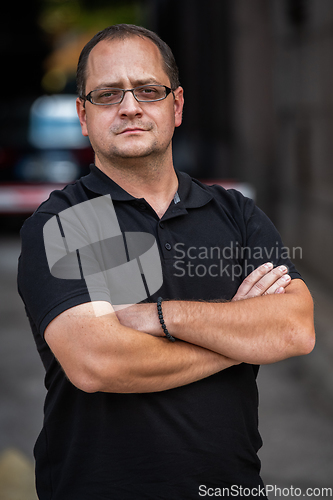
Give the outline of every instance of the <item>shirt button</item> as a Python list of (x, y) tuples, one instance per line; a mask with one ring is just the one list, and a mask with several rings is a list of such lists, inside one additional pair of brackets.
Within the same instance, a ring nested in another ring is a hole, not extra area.
[(162, 222), (159, 223), (160, 228), (164, 229), (162, 228), (164, 228), (164, 223)]
[(164, 243), (166, 244), (164, 245), (166, 249), (170, 251), (172, 248), (171, 244), (167, 242), (168, 243)]

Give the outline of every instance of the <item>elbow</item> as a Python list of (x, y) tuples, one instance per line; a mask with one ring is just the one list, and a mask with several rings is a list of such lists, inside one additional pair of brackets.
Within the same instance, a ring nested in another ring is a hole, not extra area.
[(95, 380), (91, 379), (84, 379), (86, 380), (81, 380), (76, 384), (74, 384), (78, 389), (86, 393), (92, 394), (93, 393), (100, 392), (101, 390), (100, 385)]
[(290, 345), (292, 346), (292, 350), (294, 351), (292, 355), (297, 356), (305, 355), (310, 354), (313, 350), (315, 346), (315, 330), (314, 326), (313, 313), (306, 316), (303, 316), (302, 320), (295, 321), (293, 326), (290, 328), (291, 334)]
[(304, 314), (304, 322), (301, 329), (302, 333), (302, 354), (305, 355), (310, 354), (313, 350), (315, 346), (316, 338), (315, 334), (314, 317), (314, 305), (312, 299), (307, 310), (307, 314)]
[(74, 386), (85, 393), (107, 392), (120, 393), (126, 393), (135, 392), (135, 380), (124, 373), (125, 371), (116, 360), (109, 359), (104, 362), (101, 358), (97, 363), (95, 359), (94, 362), (87, 363), (74, 373), (70, 374), (69, 379)]
[(313, 350), (315, 346), (315, 334), (314, 329), (305, 331), (303, 329), (297, 334), (296, 339), (294, 338), (292, 342), (292, 351), (291, 356), (299, 356), (306, 355), (310, 354)]
[(305, 355), (310, 354), (313, 350), (315, 346), (315, 332), (314, 327), (313, 325), (304, 330), (302, 332), (300, 346), (300, 351), (299, 355)]
[(310, 293), (304, 284), (298, 280), (296, 280), (289, 286), (294, 287), (289, 297), (286, 297), (289, 304), (289, 298), (291, 306), (286, 315), (287, 327), (284, 331), (288, 332), (286, 336), (287, 350), (288, 348), (291, 356), (298, 356), (310, 354), (315, 346), (314, 308), (313, 300)]
[[(99, 357), (87, 356), (89, 357), (77, 359), (68, 367), (63, 367), (67, 377), (72, 384), (78, 389), (86, 393), (96, 393), (105, 390), (105, 382), (106, 378), (105, 367), (103, 370), (103, 362)], [(109, 382), (114, 377), (110, 373), (110, 365), (109, 368)]]
[(78, 389), (86, 393), (95, 393), (101, 390), (102, 385), (99, 379), (94, 375), (90, 372), (84, 370), (73, 372), (66, 375), (70, 382)]

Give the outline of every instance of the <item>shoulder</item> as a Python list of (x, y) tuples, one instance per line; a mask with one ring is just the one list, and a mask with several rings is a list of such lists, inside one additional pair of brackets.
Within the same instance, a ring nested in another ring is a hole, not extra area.
[(54, 215), (64, 210), (77, 204), (87, 200), (89, 195), (84, 191), (81, 179), (72, 184), (69, 184), (60, 190), (55, 190), (51, 192), (49, 198), (40, 205), (35, 212), (35, 214), (44, 213), (48, 213)]
[(21, 238), (31, 234), (40, 228), (42, 228), (47, 221), (54, 216), (67, 209), (85, 201), (88, 200), (91, 194), (84, 187), (82, 181), (83, 178), (76, 181), (75, 183), (66, 185), (63, 189), (57, 189), (51, 192), (49, 196), (24, 223), (21, 229)]
[(263, 234), (269, 234), (276, 235), (277, 230), (267, 215), (258, 207), (253, 199), (245, 195), (236, 189), (227, 189), (219, 184), (208, 185), (196, 179), (191, 178), (192, 186), (196, 186), (192, 191), (199, 190), (203, 193), (204, 192), (210, 201), (206, 205), (206, 216), (213, 213), (219, 216), (227, 223), (238, 229), (244, 240), (247, 240), (250, 234), (256, 233), (259, 231)]
[(210, 185), (202, 182), (196, 179), (192, 178), (192, 182), (197, 186), (208, 194), (214, 202), (217, 205), (225, 211), (236, 218), (241, 217), (246, 219), (250, 217), (255, 209), (257, 208), (253, 199), (246, 196), (237, 189), (228, 189), (219, 184), (214, 184)]

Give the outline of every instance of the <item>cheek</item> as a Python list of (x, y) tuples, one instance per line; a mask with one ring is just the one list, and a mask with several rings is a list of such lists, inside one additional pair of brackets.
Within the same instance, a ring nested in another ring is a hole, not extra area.
[(105, 136), (108, 132), (110, 128), (112, 121), (110, 117), (107, 113), (103, 112), (104, 110), (100, 113), (95, 113), (88, 116), (86, 122), (87, 129), (90, 139), (101, 137)]
[(173, 112), (172, 111), (168, 111), (168, 113), (161, 113), (161, 114), (158, 118), (158, 124), (159, 128), (164, 134), (168, 135), (173, 134), (173, 133), (175, 126), (175, 117)]
[(87, 125), (90, 130), (93, 128), (96, 130), (101, 130), (110, 128), (110, 127), (113, 122), (115, 118), (115, 114), (111, 108), (106, 106), (94, 106), (94, 109), (87, 116)]

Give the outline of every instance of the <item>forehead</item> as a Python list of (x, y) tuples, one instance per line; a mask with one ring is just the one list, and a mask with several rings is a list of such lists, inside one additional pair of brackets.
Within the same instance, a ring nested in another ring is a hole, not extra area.
[(114, 85), (128, 84), (130, 82), (149, 80), (158, 82), (169, 85), (170, 81), (165, 71), (162, 57), (158, 48), (151, 40), (137, 36), (133, 36), (123, 39), (103, 40), (96, 45), (91, 51), (88, 59), (87, 70), (87, 89), (95, 88), (101, 83), (108, 83)]

